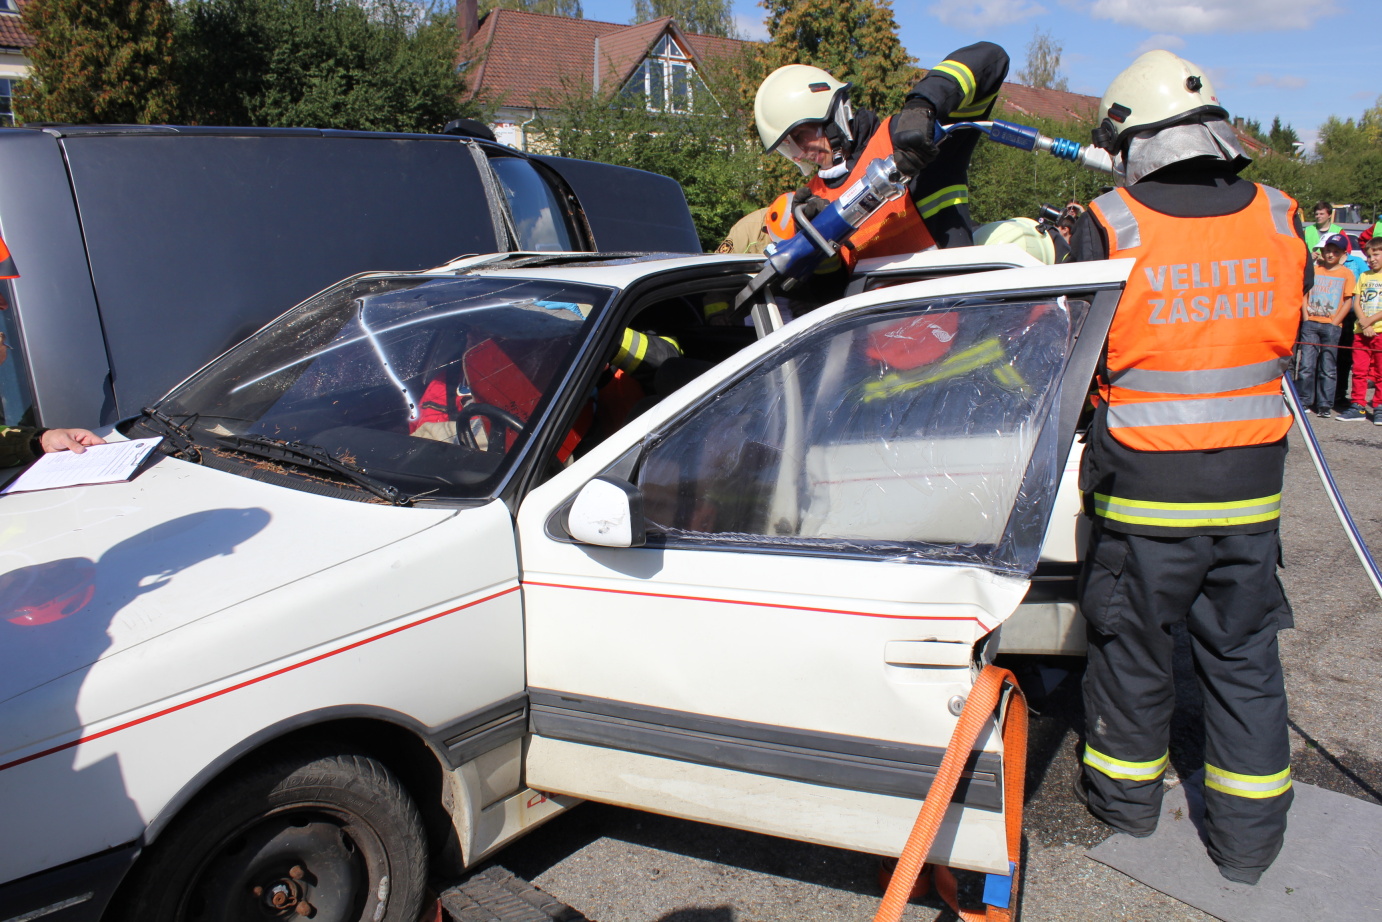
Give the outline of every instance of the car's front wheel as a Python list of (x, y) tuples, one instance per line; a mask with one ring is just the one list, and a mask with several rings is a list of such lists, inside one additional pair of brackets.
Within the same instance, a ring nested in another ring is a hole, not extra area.
[(418, 809), (394, 775), (377, 760), (358, 754), (309, 752), (279, 756), (247, 767), (200, 794), (144, 855), (124, 889), (116, 917), (131, 922), (247, 922), (310, 919), (314, 922), (413, 922), (419, 914), (426, 874), (426, 839)]

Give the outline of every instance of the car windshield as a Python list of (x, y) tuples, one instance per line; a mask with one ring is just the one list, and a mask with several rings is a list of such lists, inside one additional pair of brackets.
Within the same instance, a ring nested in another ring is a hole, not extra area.
[(227, 452), (262, 450), (266, 443), (297, 443), (322, 449), (333, 458), (405, 493), (457, 498), (490, 496), (544, 414), (595, 318), (614, 292), (607, 288), (552, 281), (466, 277), (370, 277), (349, 282), (314, 297), (225, 354), (164, 399), (156, 410), (185, 429), (198, 446)]

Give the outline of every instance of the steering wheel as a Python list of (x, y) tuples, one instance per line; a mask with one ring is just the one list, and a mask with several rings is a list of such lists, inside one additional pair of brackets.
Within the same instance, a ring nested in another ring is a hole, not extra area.
[(523, 432), (526, 423), (514, 414), (497, 406), (481, 403), (472, 403), (463, 407), (458, 414), (458, 436), (473, 440), (469, 424), (470, 420), (475, 417), (482, 417), (490, 420), (492, 424), (487, 446), (488, 451), (504, 452), (506, 446), (502, 434), (505, 429), (512, 431), (516, 436)]

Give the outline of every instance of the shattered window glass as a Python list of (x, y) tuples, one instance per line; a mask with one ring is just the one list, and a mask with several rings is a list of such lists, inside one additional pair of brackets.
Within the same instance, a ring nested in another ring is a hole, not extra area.
[(818, 331), (679, 422), (647, 452), (638, 473), (650, 535), (669, 546), (736, 545), (972, 564), (1007, 572), (1031, 572), (1039, 555), (1045, 516), (1058, 479), (1054, 417), (1060, 380), (1085, 303), (1053, 299), (1010, 303), (945, 303), (852, 320)]
[(464, 277), (380, 277), (352, 281), (315, 297), (227, 353), (163, 400), (159, 411), (188, 425), (199, 445), (234, 452), (237, 437), (265, 438), (314, 446), (405, 492), (469, 498), (487, 496), (546, 410), (612, 291), (606, 288), (553, 281)]

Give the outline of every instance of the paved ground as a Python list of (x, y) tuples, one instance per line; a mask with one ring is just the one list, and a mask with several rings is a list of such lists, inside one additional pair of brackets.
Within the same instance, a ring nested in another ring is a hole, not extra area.
[[(500, 854), (495, 860), (600, 922), (830, 922), (871, 918), (879, 902), (876, 858), (597, 805), (584, 805)], [(1294, 770), (1301, 781), (1382, 803), (1382, 735), (1373, 732), (1382, 703), (1382, 607), (1345, 540), (1297, 433), (1293, 433), (1283, 519), (1284, 581), (1295, 610), (1296, 629), (1280, 635), (1291, 703)], [(1080, 705), (1078, 693), (1078, 661), (1013, 662), (1038, 714), (1033, 720), (1026, 823), (1028, 872), (1022, 903), (1023, 920), (1118, 920), (1122, 922), (1202, 922), (1211, 918), (1084, 857), (1084, 851), (1108, 835), (1070, 795)], [(1382, 426), (1316, 420), (1325, 451), (1368, 544), (1382, 551)], [(1196, 725), (1199, 704), (1192, 681), (1183, 682), (1171, 753), (1174, 771), (1189, 774), (1202, 760)], [(910, 906), (908, 920), (947, 920), (955, 918), (932, 900)], [(1060, 677), (1059, 669), (1074, 670), (1049, 691), (1043, 686)], [(1188, 654), (1177, 667), (1188, 678)]]

